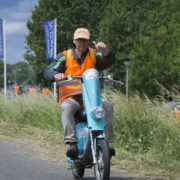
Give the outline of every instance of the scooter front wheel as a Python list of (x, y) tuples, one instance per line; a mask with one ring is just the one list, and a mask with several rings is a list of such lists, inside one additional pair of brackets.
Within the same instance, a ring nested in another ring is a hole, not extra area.
[(94, 170), (96, 178), (96, 180), (108, 180), (110, 175), (110, 158), (109, 149), (107, 144), (105, 140), (103, 139), (98, 139), (96, 145), (96, 159), (97, 163), (94, 166)]

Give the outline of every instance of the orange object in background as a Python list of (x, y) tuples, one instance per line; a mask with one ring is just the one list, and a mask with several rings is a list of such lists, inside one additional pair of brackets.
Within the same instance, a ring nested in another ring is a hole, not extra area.
[(175, 116), (176, 120), (176, 122), (180, 122), (180, 103), (177, 103), (176, 101), (176, 106), (174, 107), (173, 112)]
[(49, 89), (47, 88), (45, 88), (42, 90), (42, 94), (49, 94)]
[(16, 83), (13, 87), (15, 94), (19, 95), (18, 94), (18, 93), (20, 89), (20, 88)]
[(28, 93), (31, 94), (37, 92), (37, 88), (33, 87), (30, 87)]
[(167, 107), (170, 108), (176, 120), (176, 122), (180, 122), (180, 102), (172, 101), (171, 101), (167, 103)]
[(175, 111), (174, 109), (174, 113), (178, 123), (179, 121), (180, 123), (180, 109), (176, 109)]
[(180, 118), (180, 110), (175, 110), (175, 114), (176, 118)]
[(180, 122), (180, 102), (178, 102), (172, 101), (168, 103), (168, 107), (172, 110), (172, 112), (174, 115), (176, 119), (176, 122)]

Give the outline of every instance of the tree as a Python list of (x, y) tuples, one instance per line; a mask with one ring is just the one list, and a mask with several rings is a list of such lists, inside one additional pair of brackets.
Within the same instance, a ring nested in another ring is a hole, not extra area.
[(178, 8), (178, 1), (174, 0), (165, 0), (160, 2), (149, 12), (147, 21), (140, 25), (139, 32), (140, 32), (137, 37), (138, 40), (136, 45), (134, 45), (133, 49), (130, 53), (131, 58), (134, 59), (134, 66), (132, 66), (132, 70), (133, 76), (131, 74), (132, 88), (137, 89), (138, 85), (138, 80), (140, 80), (142, 84), (138, 89), (142, 92), (144, 92), (151, 95), (155, 95), (159, 94), (159, 88), (156, 82), (157, 81), (161, 84), (167, 89), (171, 90), (173, 86), (178, 85), (180, 78), (178, 60), (180, 57), (179, 44), (180, 46), (179, 36), (180, 24), (178, 24), (178, 15), (180, 15)]
[[(24, 62), (19, 62), (15, 64), (7, 64), (7, 85), (10, 84), (14, 84), (15, 82), (20, 85), (23, 84), (27, 84), (28, 81), (35, 82), (36, 80), (36, 75), (32, 67), (28, 63)], [(4, 65), (3, 61), (0, 61), (0, 87), (3, 87), (4, 85)]]
[(129, 82), (131, 90), (137, 90), (152, 96), (158, 93), (158, 88), (155, 81), (156, 80), (165, 87), (169, 89), (179, 83), (178, 64), (179, 54), (179, 30), (180, 26), (178, 22), (179, 12), (178, 8), (179, 6), (179, 1), (175, 0), (151, 0), (147, 1), (139, 0), (134, 1), (128, 0), (113, 0), (106, 9), (104, 18), (100, 24), (100, 38), (104, 38), (104, 42), (106, 40), (116, 53), (117, 61), (117, 65), (114, 71), (117, 76), (124, 77), (125, 73), (123, 68), (121, 72), (121, 68), (124, 61), (128, 59), (132, 61), (130, 68), (130, 75)]
[(24, 62), (19, 62), (13, 65), (13, 71), (12, 69), (13, 76), (12, 78), (15, 83), (16, 80), (16, 83), (20, 85), (21, 84), (27, 84), (29, 81), (34, 82), (36, 81), (36, 77), (37, 78), (35, 73), (32, 67), (32, 65), (31, 67), (28, 63)]

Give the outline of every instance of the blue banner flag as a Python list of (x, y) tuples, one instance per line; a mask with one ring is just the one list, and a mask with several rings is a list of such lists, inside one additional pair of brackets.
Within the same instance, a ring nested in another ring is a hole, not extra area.
[(43, 26), (45, 35), (46, 49), (46, 58), (49, 59), (53, 58), (55, 57), (56, 49), (56, 27), (55, 20), (46, 20), (45, 22), (44, 20)]
[(0, 19), (0, 59), (4, 59), (4, 40), (3, 27), (3, 21), (4, 20)]

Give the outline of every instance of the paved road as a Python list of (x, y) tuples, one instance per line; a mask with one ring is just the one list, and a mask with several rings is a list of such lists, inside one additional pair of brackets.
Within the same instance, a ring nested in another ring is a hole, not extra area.
[(12, 141), (13, 140), (3, 141), (1, 139), (0, 144), (0, 180), (58, 180), (63, 179), (61, 180), (71, 179), (72, 177), (68, 170), (63, 166), (61, 166), (53, 162), (46, 160), (41, 160), (37, 158), (33, 157), (28, 153), (25, 152), (17, 143)]
[[(68, 180), (73, 179), (72, 175), (70, 170), (67, 170), (67, 163), (66, 165), (60, 164), (59, 163), (48, 160), (43, 160), (26, 151), (22, 146), (15, 141), (11, 139), (6, 140), (2, 139), (0, 139), (0, 180)], [(127, 179), (135, 179), (128, 176), (121, 176), (115, 175), (111, 177), (112, 180)], [(93, 178), (93, 172), (89, 171), (89, 172), (85, 174), (85, 180), (92, 180)]]

